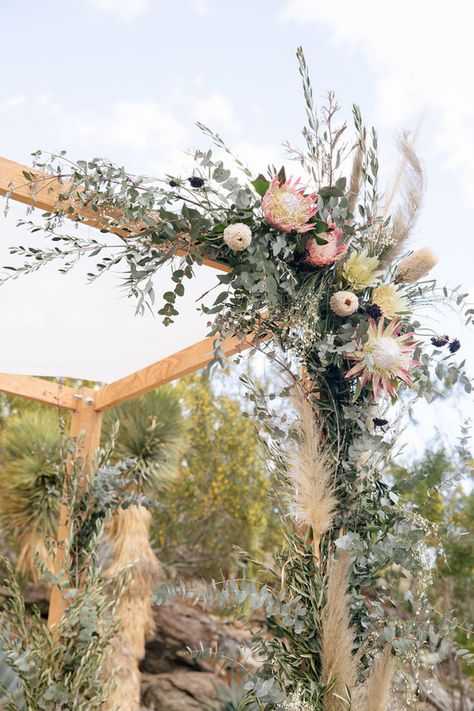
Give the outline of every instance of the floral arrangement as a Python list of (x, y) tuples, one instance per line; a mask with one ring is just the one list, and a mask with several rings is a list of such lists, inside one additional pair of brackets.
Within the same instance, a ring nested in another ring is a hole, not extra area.
[[(273, 568), (264, 573), (273, 583), (243, 589), (236, 582), (223, 601), (226, 605), (236, 592), (248, 607), (266, 605), (266, 626), (274, 635), (257, 635), (254, 643), (264, 662), (261, 671), (248, 682), (248, 708), (368, 709), (387, 710), (396, 654), (410, 667), (453, 620), (438, 620), (435, 633), (427, 599), (429, 580), (426, 546), (427, 523), (413, 510), (400, 506), (398, 489), (385, 476), (397, 441), (401, 407), (420, 395), (430, 401), (455, 382), (471, 393), (471, 381), (456, 361), (460, 340), (431, 331), (415, 319), (420, 305), (457, 303), (467, 322), (473, 322), (474, 310), (466, 304), (466, 294), (438, 287), (429, 275), (437, 260), (429, 246), (413, 252), (408, 243), (422, 203), (424, 172), (407, 136), (401, 140), (402, 168), (392, 193), (382, 196), (378, 186), (377, 135), (364, 126), (358, 106), (353, 109), (354, 133), (346, 144), (347, 123), (336, 124), (339, 108), (331, 92), (320, 112), (316, 110), (304, 55), (297, 51), (306, 105), (305, 152), (284, 144), (296, 167), (291, 177), (272, 166), (257, 177), (230, 151), (219, 136), (200, 124), (219, 152), (196, 151), (194, 173), (186, 178), (168, 176), (155, 180), (133, 175), (103, 159), (71, 163), (64, 154), (44, 159), (42, 152), (35, 153), (35, 165), (68, 184), (54, 213), (39, 227), (55, 241), (52, 248), (15, 248), (24, 258), (23, 266), (10, 272), (10, 279), (59, 257), (66, 272), (82, 256), (97, 257), (91, 280), (119, 264), (126, 268), (128, 293), (137, 299), (138, 309), (156, 308), (155, 275), (164, 264), (171, 265), (174, 290), (165, 292), (157, 310), (166, 325), (172, 324), (194, 266), (210, 259), (224, 266), (213, 305), (200, 307), (210, 318), (210, 332), (215, 338), (215, 361), (223, 362), (222, 339), (234, 335), (268, 356), (285, 376), (284, 394), (292, 397), (298, 414), (295, 420), (268, 405), (258, 388), (246, 381), (251, 402), (265, 426), (277, 487), (284, 500), (286, 543)], [(64, 233), (65, 208), (71, 215), (79, 202), (78, 221), (93, 214), (104, 230), (120, 235), (120, 244)], [(405, 575), (412, 579), (412, 588), (405, 590), (401, 604), (411, 615), (398, 615), (391, 600)], [(231, 158), (242, 178), (233, 175), (221, 156)], [(460, 457), (466, 459), (467, 432), (460, 437)], [(382, 575), (391, 585), (380, 585)], [(24, 178), (35, 181), (34, 172)]]

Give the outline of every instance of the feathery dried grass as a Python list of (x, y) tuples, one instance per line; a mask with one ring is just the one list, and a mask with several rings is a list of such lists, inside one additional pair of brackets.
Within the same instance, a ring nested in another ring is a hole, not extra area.
[(354, 642), (354, 634), (350, 625), (349, 597), (347, 592), (349, 572), (351, 563), (350, 554), (345, 551), (340, 551), (338, 557), (330, 561), (327, 588), (327, 602), (322, 618), (321, 647), (321, 663), (322, 667), (321, 680), (328, 688), (323, 697), (323, 711), (340, 711), (345, 706), (339, 697), (346, 698), (346, 687), (352, 694), (357, 678), (357, 657), (352, 654)]
[(131, 506), (126, 509), (119, 509), (114, 515), (107, 532), (108, 542), (112, 549), (111, 557), (103, 573), (114, 581), (126, 572), (128, 579), (128, 584), (117, 605), (116, 617), (120, 625), (119, 631), (111, 643), (111, 652), (105, 671), (107, 675), (113, 668), (117, 685), (109, 698), (107, 708), (118, 708), (122, 711), (138, 711), (140, 707), (140, 674), (138, 666), (145, 653), (145, 642), (153, 630), (151, 594), (159, 575), (160, 565), (150, 545), (149, 534), (151, 516), (147, 509), (142, 506)]
[(399, 140), (399, 146), (402, 156), (402, 160), (399, 171), (385, 204), (384, 218), (388, 217), (393, 202), (398, 192), (401, 192), (401, 201), (392, 218), (392, 246), (388, 249), (383, 258), (383, 263), (389, 263), (400, 254), (415, 225), (422, 203), (424, 192), (424, 176), (423, 169), (411, 142), (405, 136)]
[(354, 157), (350, 179), (349, 188), (346, 195), (348, 203), (348, 211), (353, 215), (356, 203), (360, 190), (362, 174), (362, 166), (364, 154), (362, 147), (359, 144)]
[(384, 651), (377, 660), (374, 666), (367, 682), (367, 699), (365, 707), (366, 711), (387, 711), (388, 705), (390, 701), (390, 691), (395, 668), (395, 657), (392, 655), (390, 645), (387, 645)]
[(306, 398), (301, 386), (294, 390), (293, 395), (299, 417), (299, 445), (296, 451), (290, 456), (289, 467), (289, 475), (295, 489), (294, 493), (297, 519), (298, 523), (311, 527), (313, 535), (313, 545), (315, 556), (319, 557), (319, 544), (322, 537), (331, 527), (337, 502), (334, 490), (334, 470), (328, 449), (324, 447), (322, 434), (311, 405)]

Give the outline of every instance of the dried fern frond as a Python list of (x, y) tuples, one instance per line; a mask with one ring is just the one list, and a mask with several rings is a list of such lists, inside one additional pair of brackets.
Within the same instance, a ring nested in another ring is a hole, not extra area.
[(396, 179), (386, 201), (384, 214), (384, 218), (388, 217), (393, 202), (398, 192), (400, 192), (401, 200), (392, 218), (392, 244), (383, 257), (383, 263), (389, 263), (400, 254), (415, 225), (422, 203), (424, 192), (424, 176), (423, 169), (411, 142), (405, 136), (399, 140), (399, 146), (402, 156), (402, 162)]
[(307, 399), (302, 388), (298, 386), (293, 392), (293, 396), (299, 416), (298, 428), (299, 442), (297, 449), (289, 456), (289, 476), (294, 486), (294, 501), (298, 523), (312, 528), (314, 555), (319, 556), (319, 544), (322, 537), (331, 527), (337, 503), (334, 488), (334, 467), (328, 449), (324, 446), (322, 433), (311, 404)]
[(330, 561), (326, 596), (327, 600), (322, 619), (321, 646), (321, 679), (326, 688), (323, 699), (323, 711), (341, 711), (348, 691), (352, 694), (357, 678), (357, 657), (353, 655), (354, 634), (350, 624), (350, 614), (348, 588), (348, 581), (351, 562), (350, 554), (345, 551), (340, 551), (338, 557)]

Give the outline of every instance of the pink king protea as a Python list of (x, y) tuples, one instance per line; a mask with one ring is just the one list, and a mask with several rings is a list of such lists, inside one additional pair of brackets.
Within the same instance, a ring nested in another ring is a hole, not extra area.
[(299, 233), (304, 233), (312, 229), (313, 225), (309, 222), (310, 218), (316, 214), (317, 210), (316, 202), (317, 194), (305, 195), (304, 189), (298, 187), (299, 179), (293, 180), (291, 176), (286, 182), (281, 181), (275, 177), (262, 199), (262, 206), (266, 221), (275, 228), (288, 233), (295, 231)]
[(410, 386), (413, 385), (408, 370), (410, 366), (421, 365), (418, 361), (411, 359), (417, 343), (412, 340), (414, 333), (406, 333), (399, 336), (401, 327), (398, 320), (394, 319), (384, 327), (384, 319), (379, 319), (378, 324), (370, 318), (367, 336), (367, 340), (360, 349), (348, 357), (357, 363), (347, 372), (346, 377), (362, 376), (360, 383), (361, 387), (371, 381), (374, 398), (378, 399), (381, 389), (386, 397), (389, 393), (392, 397), (397, 398), (395, 387), (397, 380), (401, 380)]
[(307, 253), (306, 262), (314, 266), (323, 266), (331, 264), (338, 260), (347, 250), (347, 241), (346, 237), (341, 230), (335, 228), (330, 232), (321, 233), (319, 236), (327, 242), (319, 245), (315, 238), (309, 238), (306, 243), (305, 248)]

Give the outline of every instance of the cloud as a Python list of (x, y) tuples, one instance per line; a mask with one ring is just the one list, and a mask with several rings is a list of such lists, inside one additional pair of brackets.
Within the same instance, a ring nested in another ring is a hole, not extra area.
[(89, 0), (89, 3), (93, 8), (102, 13), (109, 13), (114, 15), (122, 21), (127, 22), (144, 14), (148, 9), (150, 5), (149, 0)]
[(6, 99), (0, 103), (0, 112), (8, 111), (9, 110), (15, 109), (24, 104), (27, 100), (26, 96), (20, 95), (15, 95)]
[(191, 0), (192, 7), (197, 14), (204, 16), (209, 14), (210, 10), (210, 0)]
[(210, 128), (222, 126), (229, 130), (238, 130), (240, 125), (235, 116), (233, 108), (228, 100), (219, 91), (215, 91), (210, 94), (196, 101), (193, 111), (195, 118), (205, 124), (209, 124)]
[(472, 88), (472, 28), (474, 24), (474, 4), (469, 0), (452, 0), (448, 8), (433, 3), (404, 0), (389, 4), (374, 0), (340, 0), (336, 3), (325, 3), (313, 0), (286, 0), (280, 15), (281, 21), (302, 24), (315, 23), (328, 30), (330, 39), (337, 48), (361, 52), (370, 70), (376, 77), (376, 106), (379, 121), (389, 127), (414, 123), (425, 106), (436, 122), (434, 146), (444, 158), (446, 166), (457, 172), (467, 198), (472, 201), (474, 197), (474, 95)]

